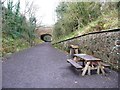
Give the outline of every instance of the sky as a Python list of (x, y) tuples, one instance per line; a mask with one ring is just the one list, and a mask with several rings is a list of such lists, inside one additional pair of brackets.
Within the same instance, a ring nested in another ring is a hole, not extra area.
[(57, 0), (34, 0), (34, 2), (36, 5), (37, 7), (38, 5), (38, 11), (37, 9), (36, 16), (38, 20), (39, 18), (40, 23), (42, 20), (42, 24), (48, 26), (53, 25), (56, 21), (56, 15), (55, 10), (57, 6), (59, 3), (59, 1)]
[[(60, 1), (59, 0), (20, 0), (20, 2), (21, 12), (22, 14), (25, 9), (25, 4), (26, 6), (25, 2), (27, 1), (28, 2), (33, 2), (33, 4), (36, 9), (35, 11), (36, 15), (35, 15), (37, 18), (37, 23), (42, 25), (49, 26), (54, 25), (57, 19), (56, 15), (55, 10)], [(14, 4), (15, 3), (19, 0), (13, 0)]]
[[(56, 15), (55, 10), (58, 5), (60, 1), (75, 1), (73, 0), (20, 0), (21, 5), (20, 3), (21, 7), (21, 12), (22, 14), (25, 9), (25, 3), (26, 1), (31, 2), (33, 2), (35, 7), (36, 8), (37, 8), (35, 11), (36, 15), (35, 15), (37, 19), (37, 24), (46, 25), (44, 26), (49, 26), (54, 25), (57, 20), (57, 19)], [(19, 0), (13, 0), (14, 4), (15, 3)], [(84, 0), (75, 0), (76, 1), (84, 1)], [(99, 0), (102, 1), (106, 1), (104, 0)], [(85, 0), (86, 1), (89, 1), (89, 0)], [(5, 0), (1, 0), (3, 1)], [(93, 1), (91, 0), (90, 0), (90, 1)]]

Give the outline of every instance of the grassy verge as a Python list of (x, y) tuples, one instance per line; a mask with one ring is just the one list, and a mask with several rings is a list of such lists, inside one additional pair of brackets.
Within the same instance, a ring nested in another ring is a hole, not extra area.
[[(30, 48), (31, 47), (30, 44), (23, 39), (12, 39), (8, 38), (10, 39), (3, 39), (3, 42), (2, 49), (0, 49), (0, 50), (2, 53), (3, 58), (4, 56), (11, 55), (13, 53), (21, 51), (27, 48)], [(39, 44), (43, 42), (42, 40), (36, 38), (34, 41), (34, 45)]]

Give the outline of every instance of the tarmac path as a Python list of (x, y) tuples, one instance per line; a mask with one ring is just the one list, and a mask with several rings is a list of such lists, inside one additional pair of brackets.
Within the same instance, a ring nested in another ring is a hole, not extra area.
[(2, 63), (2, 88), (117, 88), (118, 86), (118, 73), (114, 71), (110, 70), (108, 70), (108, 72), (106, 76), (94, 74), (95, 75), (85, 75), (83, 78), (80, 74), (79, 76), (79, 72), (74, 69), (70, 64), (66, 62), (67, 56), (68, 55), (59, 50), (54, 48), (50, 43), (44, 43), (28, 49), (15, 53), (9, 57)]

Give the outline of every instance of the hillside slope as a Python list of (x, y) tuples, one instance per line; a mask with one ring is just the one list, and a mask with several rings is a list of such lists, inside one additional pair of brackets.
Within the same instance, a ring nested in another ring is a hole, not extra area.
[(58, 39), (57, 39), (52, 42), (56, 42), (68, 39), (74, 37), (88, 33), (93, 32), (102, 31), (106, 30), (104, 31), (118, 28), (118, 11), (117, 10), (113, 10), (109, 12), (107, 12), (103, 14), (99, 17), (98, 18), (98, 19), (90, 23), (86, 26), (83, 26), (85, 27), (78, 29), (80, 30), (77, 30), (66, 36), (62, 36)]

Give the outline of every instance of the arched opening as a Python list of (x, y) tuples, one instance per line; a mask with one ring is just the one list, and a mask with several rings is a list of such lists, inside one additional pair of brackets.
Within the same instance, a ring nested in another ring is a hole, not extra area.
[(48, 34), (43, 34), (40, 36), (41, 40), (42, 40), (46, 42), (51, 42), (52, 40), (52, 35)]

